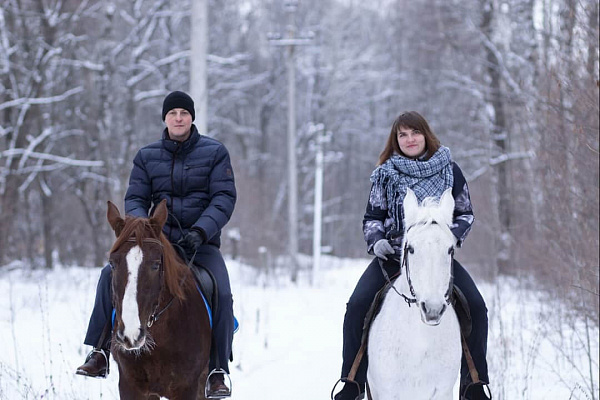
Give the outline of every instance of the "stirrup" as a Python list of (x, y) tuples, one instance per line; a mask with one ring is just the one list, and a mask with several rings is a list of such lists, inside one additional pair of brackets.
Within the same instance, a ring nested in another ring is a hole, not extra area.
[[(232, 382), (230, 377), (228, 373), (224, 369), (220, 368), (214, 368), (208, 375), (206, 380), (205, 389), (205, 397), (208, 399), (222, 399), (226, 398), (231, 397), (232, 391)], [(229, 387), (229, 395), (215, 395), (209, 396), (208, 390), (209, 388), (210, 380), (210, 376), (220, 374), (227, 378), (229, 384), (228, 389)]]
[(350, 383), (356, 385), (358, 393), (359, 393), (355, 400), (363, 400), (365, 395), (365, 393), (361, 391), (360, 385), (357, 381), (351, 380), (346, 377), (347, 378), (341, 378), (337, 380), (332, 389), (330, 397), (331, 400), (334, 400), (334, 393), (337, 386), (340, 382), (345, 383), (343, 384)]

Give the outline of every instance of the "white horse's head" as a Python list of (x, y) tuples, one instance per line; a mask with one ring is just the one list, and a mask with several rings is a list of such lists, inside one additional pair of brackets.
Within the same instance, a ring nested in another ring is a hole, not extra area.
[(453, 220), (454, 200), (450, 189), (445, 190), (438, 202), (435, 198), (425, 198), (420, 206), (412, 190), (408, 189), (403, 202), (404, 216), (404, 256), (407, 267), (407, 277), (412, 288), (420, 310), (422, 321), (429, 325), (438, 325), (446, 308), (452, 277), (452, 261), (456, 240), (450, 229)]

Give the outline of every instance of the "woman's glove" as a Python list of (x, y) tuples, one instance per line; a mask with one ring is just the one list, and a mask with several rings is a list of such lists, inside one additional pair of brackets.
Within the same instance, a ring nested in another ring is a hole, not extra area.
[(381, 259), (386, 260), (388, 259), (386, 255), (394, 254), (395, 252), (393, 248), (387, 239), (379, 239), (374, 245), (373, 249), (375, 256)]

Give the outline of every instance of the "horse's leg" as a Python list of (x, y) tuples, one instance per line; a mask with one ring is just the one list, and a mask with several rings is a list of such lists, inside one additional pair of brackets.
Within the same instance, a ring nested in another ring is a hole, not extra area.
[(184, 388), (181, 388), (177, 390), (174, 390), (170, 398), (172, 400), (206, 400), (204, 393), (204, 386), (198, 385), (196, 386), (188, 386)]
[(149, 398), (146, 392), (143, 391), (135, 385), (135, 382), (131, 379), (125, 376), (120, 376), (119, 383), (119, 392), (121, 400), (146, 400)]
[(205, 392), (205, 387), (207, 382), (208, 376), (208, 367), (203, 370), (204, 371), (200, 374), (199, 381), (199, 386), (200, 390), (199, 391), (198, 400), (207, 400), (204, 394)]

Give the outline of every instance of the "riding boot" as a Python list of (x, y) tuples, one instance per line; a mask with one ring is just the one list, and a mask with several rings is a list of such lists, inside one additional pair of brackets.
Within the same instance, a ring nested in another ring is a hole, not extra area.
[(76, 373), (77, 375), (81, 375), (89, 377), (100, 378), (106, 378), (109, 373), (109, 363), (110, 351), (105, 349), (93, 349), (87, 356), (84, 364), (77, 368)]
[(210, 374), (207, 381), (207, 386), (205, 392), (207, 399), (220, 399), (227, 398), (231, 396), (231, 389), (226, 385), (225, 381), (225, 377), (226, 373), (223, 371), (218, 371), (213, 370)]
[(466, 338), (466, 342), (472, 357), (473, 362), (477, 370), (478, 376), (481, 383), (472, 385), (472, 380), (465, 356), (463, 355), (461, 364), (460, 394), (467, 400), (485, 400), (489, 398), (483, 388), (482, 383), (488, 384), (489, 380), (486, 356), (487, 350), (488, 322), (486, 304), (470, 275), (458, 261), (454, 260), (454, 282), (460, 289), (465, 296), (470, 309), (472, 327), (471, 334)]
[(488, 387), (487, 392), (484, 388), (488, 385), (481, 383), (479, 384), (471, 384), (467, 386), (465, 392), (461, 398), (461, 400), (491, 400), (491, 394)]
[(341, 391), (334, 396), (334, 400), (360, 400), (364, 399), (365, 394), (364, 390), (359, 391), (358, 387), (356, 385), (349, 383), (345, 383)]
[[(363, 328), (365, 317), (376, 294), (386, 284), (378, 259), (374, 258), (365, 271), (359, 280), (347, 304), (346, 309), (343, 326), (343, 347), (342, 351), (343, 361), (341, 375), (342, 378), (347, 378), (349, 375), (360, 347), (363, 333)], [(361, 386), (361, 392), (364, 392), (368, 365), (367, 354), (364, 354), (353, 379)], [(388, 274), (392, 274), (396, 271), (388, 270)]]

